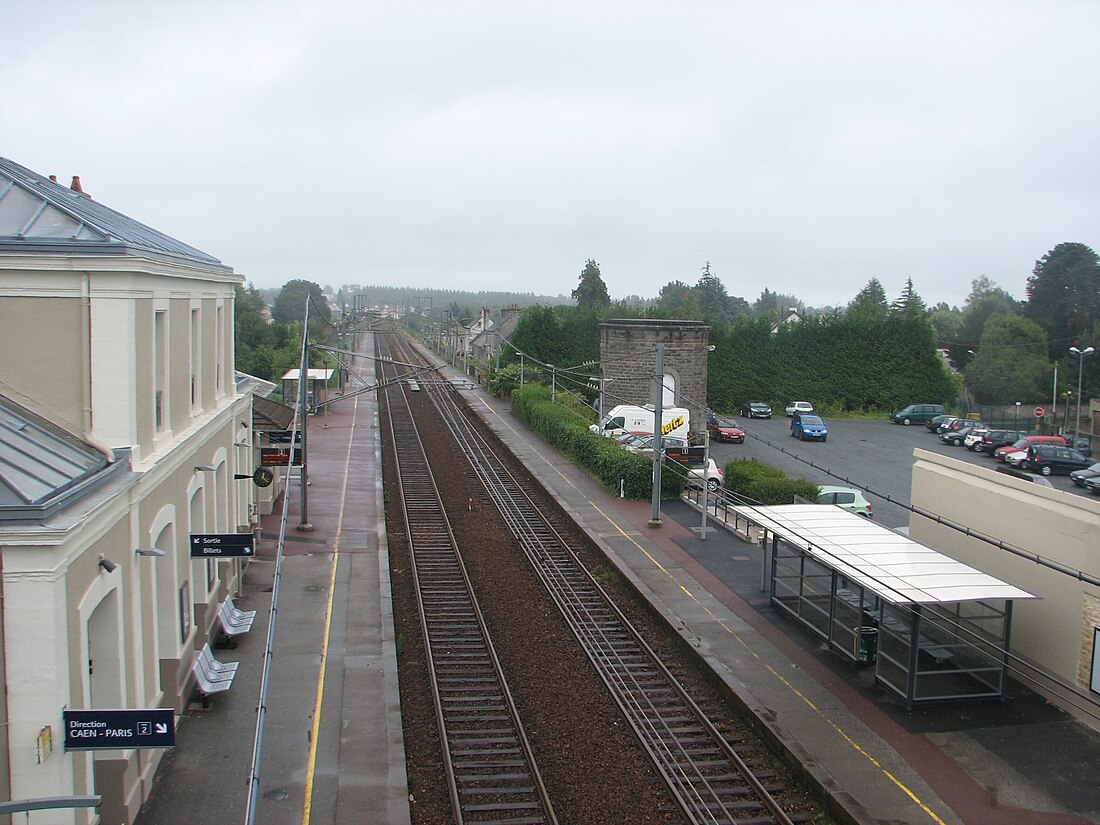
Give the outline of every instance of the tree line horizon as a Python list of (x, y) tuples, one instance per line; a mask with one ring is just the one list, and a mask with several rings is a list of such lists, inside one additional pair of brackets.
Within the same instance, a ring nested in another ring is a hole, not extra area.
[[(1059, 396), (1075, 396), (1079, 367), (1084, 398), (1100, 392), (1100, 359), (1073, 355), (1068, 347), (1100, 346), (1100, 257), (1086, 244), (1066, 242), (1056, 246), (1036, 262), (1026, 285), (1027, 298), (1021, 302), (984, 275), (972, 280), (971, 291), (961, 309), (942, 302), (929, 308), (909, 277), (896, 300), (890, 301), (881, 282), (873, 277), (845, 307), (809, 308), (795, 295), (764, 290), (754, 303), (730, 295), (707, 261), (694, 285), (676, 279), (663, 286), (656, 298), (611, 299), (595, 259), (586, 260), (569, 300), (525, 293), (446, 290), (345, 285), (336, 290), (302, 280), (290, 281), (280, 291), (238, 288), (238, 306), (254, 313), (268, 296), (276, 324), (301, 323), (303, 294), (313, 294), (316, 303), (344, 308), (358, 301), (392, 307), (437, 322), (472, 323), (484, 308), (497, 315), (502, 307), (528, 304), (502, 356), (502, 367), (510, 368), (518, 348), (541, 362), (559, 365), (579, 364), (599, 358), (599, 322), (615, 318), (699, 320), (710, 325), (712, 345), (708, 400), (715, 408), (732, 409), (748, 398), (807, 398), (836, 411), (876, 411), (917, 401), (989, 404), (1050, 401), (1057, 366)], [(800, 322), (773, 328), (792, 308), (800, 315)], [(238, 352), (251, 353), (258, 349), (238, 333)], [(937, 353), (945, 350), (953, 371)], [(255, 325), (245, 321), (244, 330), (256, 331)]]

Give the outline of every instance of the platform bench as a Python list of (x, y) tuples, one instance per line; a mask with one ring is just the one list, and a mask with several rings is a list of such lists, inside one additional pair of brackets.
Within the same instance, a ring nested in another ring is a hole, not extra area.
[(229, 601), (224, 601), (218, 606), (217, 618), (221, 634), (225, 639), (225, 647), (235, 647), (235, 638), (250, 631), (255, 616), (248, 616), (246, 612), (239, 611), (235, 615), (230, 609)]
[(237, 663), (222, 663), (215, 659), (207, 644), (196, 657), (191, 669), (195, 680), (196, 691), (201, 694), (203, 707), (209, 707), (209, 697), (215, 694), (229, 690), (236, 674)]

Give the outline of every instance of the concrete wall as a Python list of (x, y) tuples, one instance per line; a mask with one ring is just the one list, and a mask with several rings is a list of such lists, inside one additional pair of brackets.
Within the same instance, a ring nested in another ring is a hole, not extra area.
[[(1100, 579), (1100, 497), (1067, 493), (1001, 474), (987, 468), (917, 449), (913, 474), (912, 501), (915, 506), (1023, 551)], [(1087, 693), (1093, 650), (1093, 627), (1100, 626), (1100, 588), (1083, 582), (918, 515), (911, 516), (910, 535), (914, 539), (1041, 597), (1037, 600), (1015, 602), (1010, 650)]]
[(705, 417), (709, 326), (696, 321), (611, 320), (600, 324), (601, 344), (600, 355), (602, 375), (605, 383), (605, 409), (624, 403), (644, 405), (655, 402), (655, 364), (657, 343), (664, 344), (665, 373), (675, 378), (676, 406), (686, 407), (692, 413), (689, 428), (693, 435), (705, 431)]

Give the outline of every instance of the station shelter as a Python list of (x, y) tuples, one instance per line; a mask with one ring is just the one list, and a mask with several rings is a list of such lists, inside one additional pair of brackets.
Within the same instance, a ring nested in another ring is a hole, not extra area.
[[(306, 405), (308, 409), (313, 410), (325, 400), (329, 381), (335, 371), (327, 368), (307, 368), (307, 400)], [(289, 369), (282, 377), (281, 381), (284, 403), (291, 405), (296, 404), (299, 388), (300, 368)]]
[(1002, 698), (1006, 688), (1013, 601), (1037, 597), (838, 506), (806, 504), (737, 508), (741, 515), (763, 531), (764, 565), (762, 585), (769, 589), (771, 604), (792, 617), (828, 644), (829, 649), (859, 665), (874, 666), (876, 684), (901, 700), (910, 711), (916, 705), (940, 702)]

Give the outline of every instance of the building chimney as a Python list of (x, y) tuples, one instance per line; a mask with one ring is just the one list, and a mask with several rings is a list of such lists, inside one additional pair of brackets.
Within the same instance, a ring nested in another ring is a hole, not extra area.
[(90, 195), (83, 190), (79, 176), (73, 175), (72, 182), (70, 188), (75, 192), (85, 197), (90, 198)]
[(54, 183), (57, 183), (57, 176), (52, 174), (49, 176), (49, 180)]

